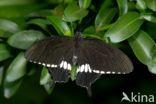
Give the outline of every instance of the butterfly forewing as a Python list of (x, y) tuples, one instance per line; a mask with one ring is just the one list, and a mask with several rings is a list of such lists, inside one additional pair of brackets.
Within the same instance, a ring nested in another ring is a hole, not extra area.
[[(86, 87), (90, 86), (98, 77), (99, 79), (99, 75), (104, 74), (125, 74), (131, 72), (133, 68), (133, 66), (131, 62), (127, 56), (121, 51), (120, 50), (109, 45), (104, 43), (104, 42), (94, 39), (82, 39), (80, 43), (79, 42), (78, 57), (78, 72), (76, 80), (76, 83), (81, 86)], [(86, 67), (83, 67), (84, 66)]]
[(52, 76), (54, 81), (57, 82), (66, 82), (68, 81), (69, 73), (70, 68), (71, 70), (72, 50), (72, 43), (73, 45), (71, 38), (63, 37), (65, 38), (52, 37), (54, 38), (50, 38), (42, 40), (38, 42), (28, 49), (28, 50), (25, 55), (26, 58), (30, 61), (35, 63), (42, 64), (42, 65), (47, 67)]

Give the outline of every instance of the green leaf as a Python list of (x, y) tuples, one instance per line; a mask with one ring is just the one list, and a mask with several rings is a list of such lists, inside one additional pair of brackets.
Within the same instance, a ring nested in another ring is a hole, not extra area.
[(51, 88), (52, 84), (54, 84), (52, 79), (49, 73), (47, 68), (45, 67), (43, 67), (40, 79), (40, 85), (43, 85), (47, 93), (50, 94), (52, 92), (53, 88)]
[(72, 22), (83, 19), (88, 13), (89, 12), (85, 9), (79, 7), (76, 3), (77, 2), (72, 2), (74, 3), (70, 3), (66, 8), (64, 12), (64, 14), (63, 19), (68, 22)]
[[(147, 65), (150, 72), (154, 74), (156, 74), (156, 60), (152, 60), (147, 64), (149, 65)], [(154, 58), (155, 58), (155, 57), (154, 56)]]
[(148, 1), (150, 0), (145, 0), (147, 7), (153, 11), (156, 12), (156, 0), (152, 0)]
[(48, 32), (47, 25), (51, 24), (46, 20), (42, 19), (33, 19), (29, 21), (28, 20), (27, 24), (31, 24), (36, 25), (40, 27), (44, 30)]
[(156, 23), (156, 17), (150, 13), (142, 13), (141, 16), (141, 18), (146, 20), (150, 22)]
[(0, 38), (7, 38), (11, 36), (13, 34), (4, 30), (0, 30)]
[(19, 29), (19, 28), (17, 24), (9, 20), (4, 19), (0, 19), (0, 29), (6, 31), (13, 33), (14, 33), (20, 30)]
[(128, 12), (128, 13), (120, 17), (112, 27), (106, 32), (105, 37), (109, 37), (111, 42), (115, 43), (123, 41), (129, 38), (130, 37), (139, 29), (143, 22), (140, 18), (140, 15), (138, 13), (134, 12)]
[(136, 7), (138, 9), (141, 11), (145, 11), (147, 9), (146, 4), (144, 0), (137, 0)]
[(59, 4), (63, 2), (65, 0), (48, 0), (50, 3), (55, 4)]
[(10, 56), (11, 58), (11, 55), (8, 48), (5, 44), (0, 43), (0, 62), (9, 58)]
[(95, 38), (103, 41), (103, 38), (100, 37), (103, 35), (103, 32), (98, 32), (98, 34), (95, 30), (95, 27), (94, 26), (90, 26), (88, 27), (84, 30), (82, 35), (86, 38), (88, 37), (91, 38)]
[(113, 3), (114, 5), (113, 0), (105, 0), (102, 4), (100, 8), (100, 11), (98, 12), (101, 12), (106, 9), (113, 7)]
[[(44, 87), (47, 93), (50, 94), (52, 93), (53, 89), (51, 86), (53, 86), (49, 83), (47, 84), (45, 84)], [(53, 82), (53, 84), (54, 84), (54, 83)]]
[(45, 36), (43, 33), (42, 33), (38, 31), (34, 30), (27, 30), (23, 31), (16, 33), (9, 38), (7, 42), (9, 42), (7, 43), (13, 47), (21, 49), (26, 49), (30, 47), (33, 43), (46, 37)]
[[(41, 17), (45, 18), (47, 16), (51, 16), (53, 14), (53, 10), (51, 9), (44, 9), (42, 10), (36, 11), (29, 14), (28, 17), (28, 18), (32, 18)], [(39, 19), (40, 18), (38, 18), (38, 19)]]
[(154, 53), (155, 51), (156, 53), (156, 47), (155, 43), (149, 35), (143, 31), (140, 31), (138, 32), (129, 39), (129, 43), (133, 51), (136, 56), (140, 61), (141, 62), (146, 65), (152, 60)]
[(4, 71), (4, 67), (1, 66), (0, 69), (0, 86), (1, 86), (3, 78)]
[(70, 29), (70, 28), (67, 23), (63, 21), (60, 17), (54, 16), (48, 16), (47, 18), (51, 23), (60, 35), (61, 34), (62, 34), (66, 36), (71, 36), (72, 34), (71, 30)]
[(91, 0), (79, 0), (79, 4), (80, 8), (82, 8), (87, 9), (90, 5), (91, 4)]
[(53, 15), (62, 17), (64, 13), (65, 5), (61, 4), (59, 5), (53, 9), (52, 14), (53, 12)]
[(19, 5), (28, 4), (33, 2), (33, 0), (0, 0), (0, 6), (6, 6), (15, 5)]
[(117, 0), (118, 5), (119, 9), (119, 14), (122, 15), (126, 14), (128, 11), (128, 1), (126, 0)]
[(28, 16), (28, 14), (33, 12), (34, 11), (39, 9), (40, 7), (41, 9), (41, 5), (35, 4), (28, 4), (24, 5), (20, 5), (14, 6), (15, 5), (11, 6), (0, 6), (0, 17), (3, 18), (8, 18), (9, 19), (14, 18), (16, 20), (19, 16), (20, 18), (18, 19), (25, 19), (26, 16)]
[(18, 90), (23, 80), (21, 78), (20, 80), (13, 82), (4, 82), (4, 96), (5, 98), (9, 98), (13, 96)]
[(95, 28), (94, 26), (90, 26), (88, 27), (83, 31), (83, 35), (86, 36), (90, 35), (91, 34), (95, 34), (96, 33)]
[(5, 82), (9, 83), (7, 82), (13, 82), (19, 79), (25, 75), (26, 71), (26, 66), (27, 62), (24, 56), (24, 53), (22, 52), (18, 54), (18, 55), (12, 62), (9, 66), (6, 73)]
[(117, 12), (116, 13), (116, 8), (110, 8), (106, 9), (102, 7), (101, 8), (96, 17), (95, 22), (95, 27), (97, 32), (100, 31), (104, 30), (113, 19)]
[(47, 68), (45, 67), (43, 67), (41, 74), (40, 81), (40, 85), (44, 85), (47, 84), (52, 81), (52, 79), (49, 73)]

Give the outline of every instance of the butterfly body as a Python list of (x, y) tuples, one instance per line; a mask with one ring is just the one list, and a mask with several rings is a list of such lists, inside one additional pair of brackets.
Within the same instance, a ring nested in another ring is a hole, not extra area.
[(66, 82), (67, 82), (70, 76), (70, 74), (73, 65), (77, 66), (76, 73), (76, 84), (80, 86), (85, 87), (88, 89), (90, 89), (91, 84), (95, 82), (101, 75), (102, 74), (125, 74), (130, 72), (133, 70), (133, 66), (130, 60), (123, 52), (118, 49), (107, 44), (99, 40), (90, 38), (82, 38), (79, 33), (75, 33), (77, 34), (73, 37), (75, 38), (69, 37), (53, 37), (42, 40), (36, 43), (31, 47), (28, 49), (25, 55), (26, 59), (32, 62), (40, 64), (47, 67), (54, 81), (59, 83)]

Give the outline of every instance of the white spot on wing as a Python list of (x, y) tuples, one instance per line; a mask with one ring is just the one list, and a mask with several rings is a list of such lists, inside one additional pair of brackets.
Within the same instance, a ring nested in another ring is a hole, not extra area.
[(60, 65), (60, 68), (62, 68), (64, 64), (64, 61), (62, 61)]
[(67, 67), (67, 62), (65, 60), (63, 67), (65, 69), (67, 69), (68, 65)]
[(54, 65), (55, 69), (57, 66), (58, 65)]
[(50, 66), (53, 68), (56, 66), (53, 64)]
[(45, 66), (49, 67), (52, 65), (48, 64)]
[(116, 73), (119, 74), (121, 74), (121, 72)]
[(112, 72), (112, 74), (115, 74), (115, 72)]
[(89, 73), (93, 72), (92, 71), (89, 64), (87, 64)]
[(107, 71), (106, 74), (111, 74), (111, 72), (109, 71)]
[(80, 68), (80, 72), (83, 72), (85, 67), (83, 64)]
[(83, 72), (88, 73), (86, 72), (92, 73), (92, 71), (89, 64), (83, 64), (80, 66), (78, 66), (77, 70), (77, 74), (79, 72)]
[(105, 72), (103, 71), (99, 72), (102, 74), (105, 74)]
[(69, 63), (67, 69), (70, 70), (71, 70), (71, 65)]
[(88, 64), (85, 64), (84, 72), (85, 70), (86, 74), (88, 70)]
[(46, 64), (44, 63), (41, 64), (44, 66), (46, 66)]
[(99, 70), (95, 70), (95, 73), (100, 73), (100, 71)]

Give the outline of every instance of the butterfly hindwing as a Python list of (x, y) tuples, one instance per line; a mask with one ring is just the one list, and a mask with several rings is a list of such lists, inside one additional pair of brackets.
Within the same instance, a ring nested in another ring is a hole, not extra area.
[[(69, 67), (71, 67), (71, 61), (72, 56), (70, 54), (74, 53), (73, 52), (71, 44), (72, 44), (71, 38), (63, 37), (65, 38), (52, 37), (54, 38), (49, 38), (42, 40), (38, 42), (28, 49), (28, 50), (25, 55), (28, 60), (33, 62), (35, 63), (42, 64), (42, 65), (47, 67), (55, 82), (67, 82), (69, 77)], [(67, 69), (66, 67), (66, 62), (67, 64)], [(64, 69), (65, 67), (66, 69)]]

